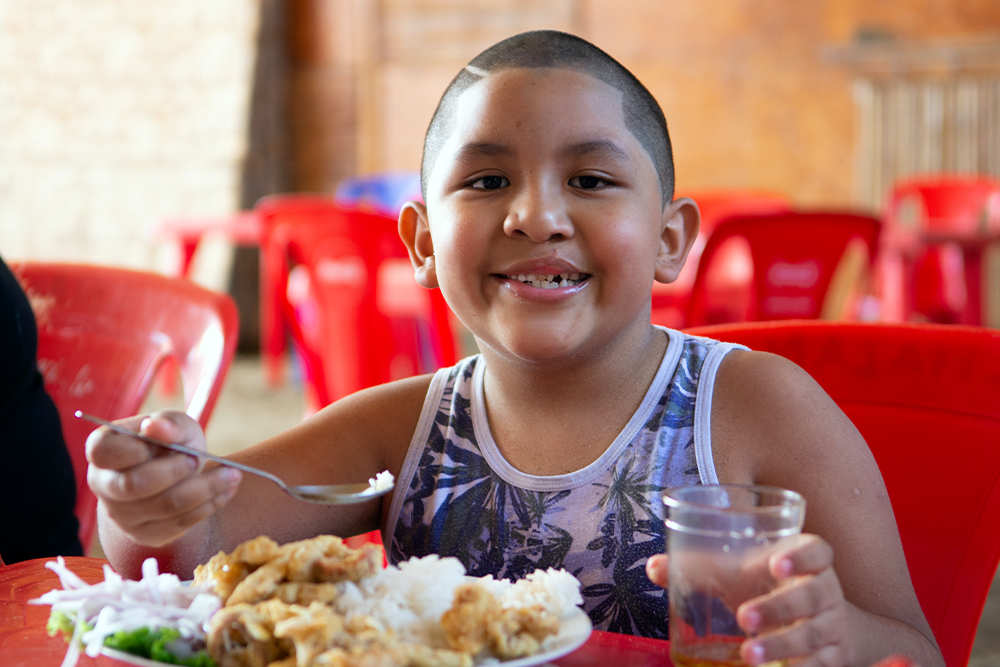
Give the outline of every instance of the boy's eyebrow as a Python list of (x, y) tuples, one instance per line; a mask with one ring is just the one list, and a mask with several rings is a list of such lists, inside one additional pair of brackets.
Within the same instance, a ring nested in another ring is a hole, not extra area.
[(623, 148), (613, 141), (608, 139), (595, 139), (570, 145), (563, 150), (564, 155), (575, 157), (583, 157), (598, 154), (604, 154), (610, 157), (626, 160), (630, 159), (628, 152)]
[(472, 142), (462, 145), (458, 152), (458, 159), (474, 157), (489, 157), (504, 156), (512, 154), (511, 148), (505, 145), (486, 142)]

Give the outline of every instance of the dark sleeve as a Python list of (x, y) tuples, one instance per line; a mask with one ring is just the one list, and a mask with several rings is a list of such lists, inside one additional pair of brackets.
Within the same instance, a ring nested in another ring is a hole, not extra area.
[(37, 368), (37, 331), (34, 317), (27, 298), (7, 266), (0, 259), (0, 557), (8, 564), (28, 559), (64, 555), (83, 555), (77, 535), (78, 523), (73, 513), (76, 493), (72, 464), (63, 439), (58, 411), (44, 388), (43, 379)]

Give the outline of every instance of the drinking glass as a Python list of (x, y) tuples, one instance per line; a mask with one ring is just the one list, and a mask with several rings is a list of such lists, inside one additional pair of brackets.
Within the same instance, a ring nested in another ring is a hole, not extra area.
[(787, 546), (802, 532), (806, 502), (800, 494), (779, 488), (755, 485), (697, 485), (667, 489), (663, 499), (667, 507), (667, 552), (669, 556), (669, 617), (672, 660), (677, 667), (715, 667), (745, 665), (738, 652), (747, 635), (738, 627), (735, 615), (740, 603), (770, 592), (778, 585), (768, 569), (768, 559), (776, 549)]

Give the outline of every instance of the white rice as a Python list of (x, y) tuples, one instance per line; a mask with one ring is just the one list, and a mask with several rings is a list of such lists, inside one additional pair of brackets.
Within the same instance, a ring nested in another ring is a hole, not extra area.
[[(387, 628), (392, 628), (401, 641), (427, 644), (437, 648), (447, 648), (447, 643), (440, 625), (441, 616), (451, 607), (456, 588), (470, 580), (465, 574), (465, 568), (456, 558), (431, 555), (423, 558), (415, 558), (387, 568), (357, 584), (346, 582), (339, 584), (340, 594), (334, 604), (338, 612), (350, 616), (358, 614), (370, 616)], [(579, 580), (565, 571), (551, 568), (545, 571), (537, 570), (515, 584), (489, 576), (474, 580), (489, 590), (505, 608), (516, 608), (538, 604), (557, 617), (563, 617), (582, 602)]]

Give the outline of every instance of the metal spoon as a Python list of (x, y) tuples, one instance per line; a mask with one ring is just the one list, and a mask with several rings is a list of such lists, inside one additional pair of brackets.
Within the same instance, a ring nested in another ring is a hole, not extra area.
[(393, 489), (394, 484), (382, 485), (378, 488), (372, 483), (290, 486), (273, 474), (253, 467), (181, 445), (161, 441), (78, 410), (75, 416), (109, 428), (115, 432), (136, 438), (144, 442), (188, 455), (214, 461), (222, 465), (231, 467), (266, 478), (279, 486), (288, 494), (300, 500), (314, 503), (334, 505), (353, 504), (367, 501), (386, 494)]

